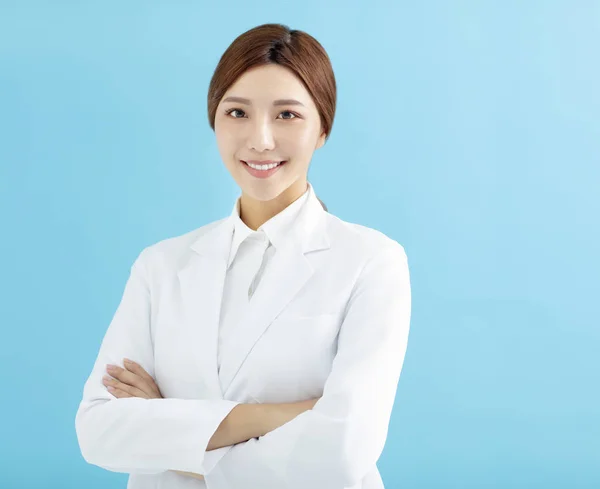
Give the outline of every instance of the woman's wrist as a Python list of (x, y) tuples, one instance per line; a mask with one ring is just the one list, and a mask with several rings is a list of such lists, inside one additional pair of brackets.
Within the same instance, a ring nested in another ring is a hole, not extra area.
[(244, 442), (252, 438), (257, 438), (265, 435), (290, 421), (300, 414), (312, 408), (318, 399), (310, 399), (310, 400), (291, 403), (271, 403), (239, 404), (232, 409), (228, 415), (221, 423), (209, 442), (207, 450), (212, 450)]
[(309, 400), (290, 403), (278, 403), (257, 405), (263, 407), (261, 414), (262, 418), (261, 431), (263, 432), (260, 436), (276, 429), (292, 420), (304, 412), (311, 409), (318, 399), (313, 399)]

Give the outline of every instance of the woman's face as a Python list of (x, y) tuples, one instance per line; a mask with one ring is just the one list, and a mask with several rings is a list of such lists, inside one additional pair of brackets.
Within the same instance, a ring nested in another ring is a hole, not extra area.
[[(219, 152), (225, 165), (246, 196), (259, 201), (270, 201), (285, 192), (293, 200), (306, 191), (307, 172), (314, 151), (324, 144), (326, 135), (322, 133), (319, 114), (310, 95), (300, 80), (288, 69), (276, 64), (270, 64), (253, 68), (245, 72), (226, 92), (218, 105), (215, 117), (215, 131)], [(267, 161), (286, 162), (273, 170), (266, 172), (252, 170), (244, 161), (258, 163)]]

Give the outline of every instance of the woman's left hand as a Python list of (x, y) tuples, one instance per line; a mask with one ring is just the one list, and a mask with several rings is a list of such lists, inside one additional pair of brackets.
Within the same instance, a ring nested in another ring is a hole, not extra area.
[(124, 359), (124, 368), (112, 365), (107, 365), (107, 371), (109, 376), (103, 376), (103, 383), (107, 388), (115, 397), (120, 398), (138, 397), (148, 399), (159, 399), (163, 397), (154, 379), (138, 364), (127, 359)]

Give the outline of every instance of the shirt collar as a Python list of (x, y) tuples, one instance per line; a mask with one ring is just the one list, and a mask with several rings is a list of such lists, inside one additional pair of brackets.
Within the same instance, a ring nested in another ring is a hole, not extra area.
[(264, 223), (255, 231), (248, 227), (240, 218), (240, 195), (235, 202), (230, 217), (233, 221), (233, 234), (230, 252), (227, 267), (230, 267), (242, 242), (247, 239), (261, 241), (263, 242), (268, 240), (275, 248), (282, 244), (285, 237), (293, 226), (296, 218), (303, 206), (314, 191), (311, 184), (308, 182), (307, 189), (303, 195), (277, 214)]

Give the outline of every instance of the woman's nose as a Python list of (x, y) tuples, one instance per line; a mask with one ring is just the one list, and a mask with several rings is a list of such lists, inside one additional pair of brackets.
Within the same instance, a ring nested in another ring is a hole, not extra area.
[(274, 136), (272, 128), (269, 122), (265, 121), (257, 121), (252, 125), (248, 139), (248, 148), (260, 152), (273, 149), (274, 145)]

